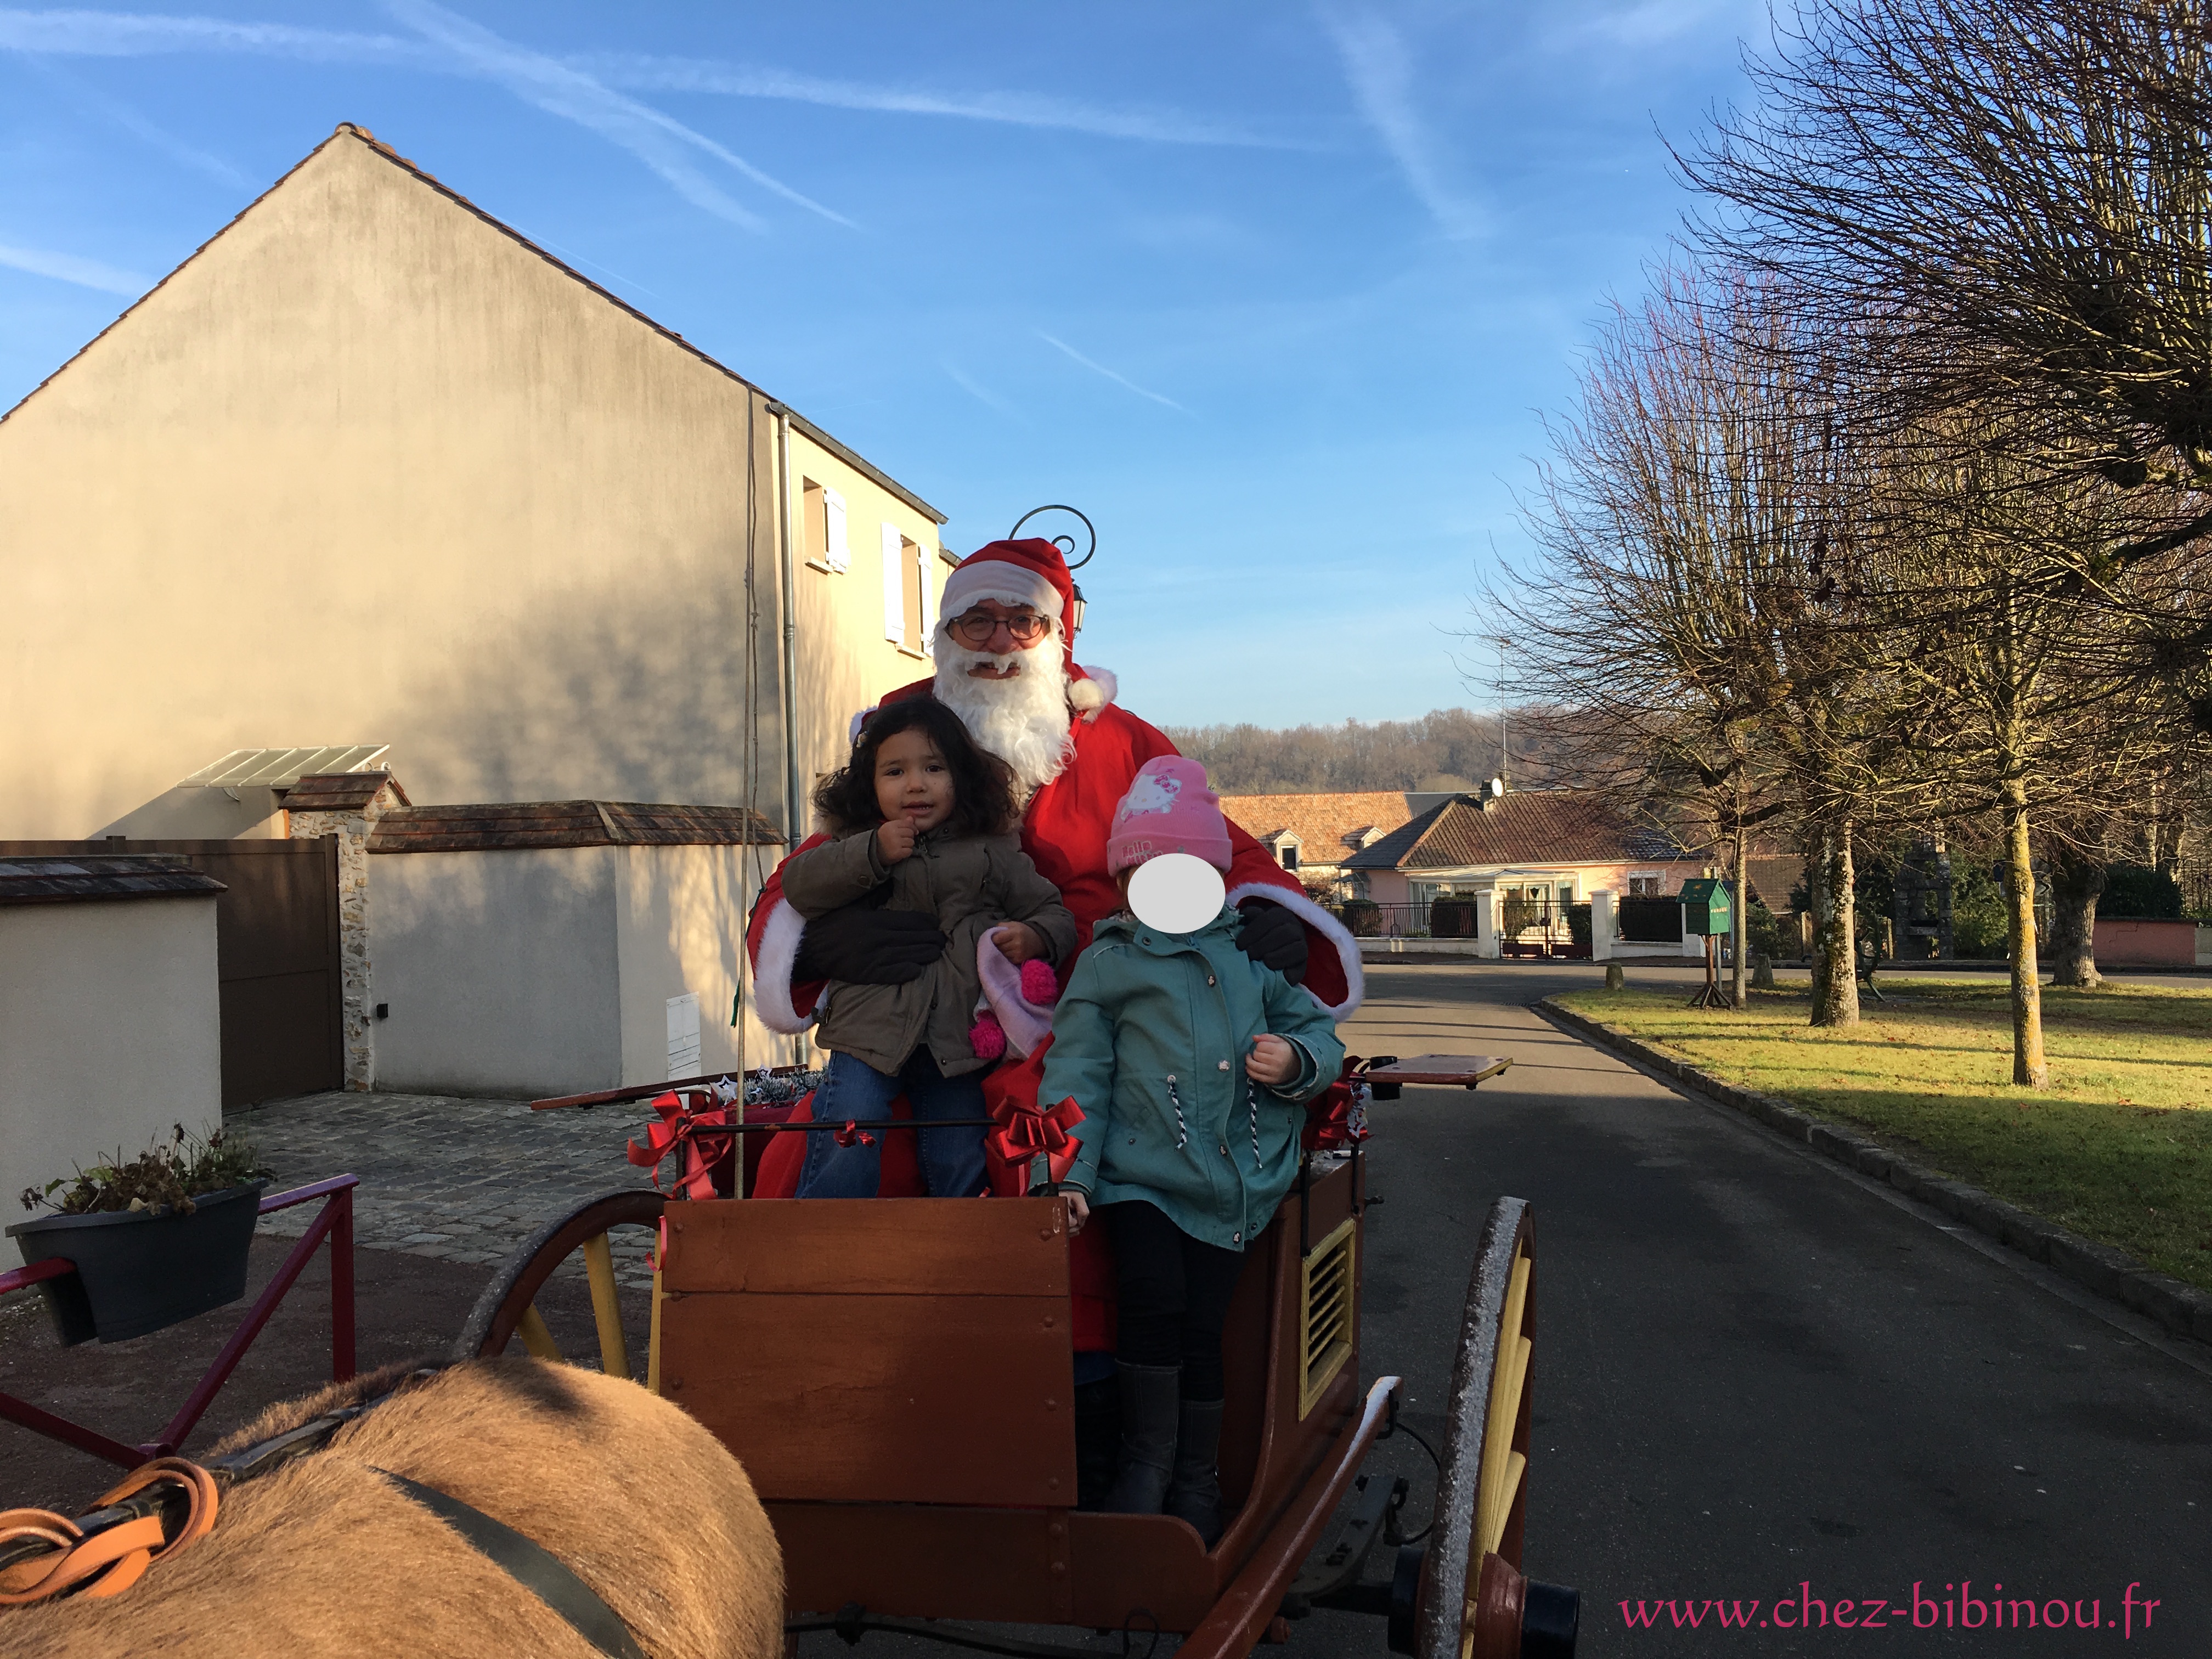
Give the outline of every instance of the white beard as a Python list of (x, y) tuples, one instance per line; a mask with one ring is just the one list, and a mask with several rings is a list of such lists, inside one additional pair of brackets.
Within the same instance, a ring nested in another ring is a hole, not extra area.
[[(946, 637), (937, 641), (934, 695), (957, 714), (980, 746), (1005, 761), (1013, 771), (1023, 803), (1063, 770), (1074, 753), (1065, 665), (1056, 635), (1048, 636), (1032, 649), (1000, 655), (962, 648)], [(975, 677), (969, 672), (979, 664), (1002, 668), (1018, 665), (1020, 672), (1007, 680)]]

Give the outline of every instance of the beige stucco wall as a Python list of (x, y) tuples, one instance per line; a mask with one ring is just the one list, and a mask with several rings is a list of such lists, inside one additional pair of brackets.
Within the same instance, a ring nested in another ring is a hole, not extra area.
[(373, 1002), (388, 1005), (389, 1017), (375, 1023), (375, 1087), (414, 1092), (547, 1095), (617, 1086), (622, 1073), (618, 963), (614, 924), (616, 853), (610, 847), (558, 849), (370, 854), (368, 921)]
[(215, 901), (211, 895), (0, 907), (0, 1190), (11, 1221), (24, 1218), (15, 1195), (120, 1150), (127, 1158), (169, 1136), (174, 1123), (199, 1134), (221, 1126), (220, 1026)]
[[(729, 1024), (742, 935), (728, 921), (744, 914), (780, 848), (659, 846), (370, 854), (368, 915), (374, 1002), (389, 1005), (389, 1018), (374, 1023), (374, 1085), (380, 1090), (505, 1095), (570, 1094), (667, 1079), (666, 1000), (689, 993), (699, 997), (702, 1073), (738, 1066), (738, 1033)], [(769, 1034), (747, 1008), (744, 1063), (754, 1067), (796, 1059), (792, 1040)]]
[[(925, 631), (933, 630), (939, 599), (948, 571), (935, 522), (794, 429), (790, 435), (790, 508), (793, 527), (793, 589), (799, 631), (799, 771), (807, 790), (817, 777), (842, 765), (849, 749), (849, 720), (891, 690), (934, 673), (934, 664), (917, 641), (889, 639), (882, 526), (888, 524), (921, 550), (921, 565), (926, 575)], [(841, 573), (809, 556), (803, 495), (808, 482), (836, 489), (846, 501), (848, 568)], [(801, 817), (802, 831), (811, 824), (811, 808)]]
[(617, 851), (615, 926), (619, 969), (623, 1085), (664, 1081), (666, 1078), (666, 1000), (689, 993), (699, 997), (700, 1073), (790, 1063), (805, 1055), (799, 1040), (769, 1033), (748, 1006), (740, 1056), (738, 1030), (730, 1022), (743, 942), (719, 918), (747, 910), (764, 877), (781, 857), (781, 847), (702, 846), (624, 848)]
[[(83, 836), (110, 824), (233, 747), (385, 741), (419, 803), (577, 798), (740, 804), (748, 525), (763, 618), (762, 810), (780, 820), (775, 426), (757, 394), (354, 137), (342, 133), (0, 424), (0, 837)], [(850, 702), (831, 647), (809, 629), (802, 694)], [(870, 545), (847, 581), (880, 594)], [(863, 534), (879, 516), (872, 505), (854, 512)], [(856, 503), (878, 492), (860, 478), (847, 492)]]

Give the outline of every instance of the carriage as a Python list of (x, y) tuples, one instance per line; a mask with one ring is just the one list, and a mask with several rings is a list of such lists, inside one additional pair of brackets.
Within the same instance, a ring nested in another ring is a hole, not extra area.
[[(1527, 1204), (1501, 1198), (1488, 1217), (1462, 1316), (1431, 1524), (1422, 1544), (1403, 1539), (1407, 1482), (1362, 1471), (1371, 1446), (1398, 1431), (1399, 1378), (1360, 1384), (1361, 1263), (1367, 1168), (1358, 1140), (1306, 1155), (1298, 1182), (1247, 1261), (1226, 1328), (1228, 1407), (1219, 1462), (1229, 1524), (1211, 1551), (1182, 1520), (1078, 1508), (1069, 1237), (1064, 1204), (1045, 1192), (980, 1203), (919, 1198), (767, 1201), (744, 1197), (764, 1136), (834, 1127), (719, 1107), (708, 1079), (538, 1103), (579, 1107), (659, 1092), (663, 1114), (685, 1121), (692, 1177), (672, 1197), (636, 1187), (605, 1194), (546, 1222), (494, 1275), (454, 1353), (495, 1356), (516, 1340), (541, 1358), (562, 1358), (534, 1303), (561, 1265), (580, 1255), (590, 1285), (599, 1366), (630, 1376), (643, 1334), (643, 1382), (702, 1421), (743, 1463), (773, 1520), (785, 1557), (788, 1633), (896, 1632), (974, 1650), (1043, 1657), (1079, 1651), (1006, 1626), (1179, 1634), (1187, 1659), (1244, 1655), (1317, 1607), (1376, 1615), (1389, 1650), (1437, 1658), (1571, 1655), (1578, 1613), (1576, 1593), (1528, 1579), (1521, 1570), (1530, 1430), (1534, 1231)], [(1408, 1085), (1474, 1086), (1505, 1069), (1504, 1060), (1427, 1056), (1361, 1062), (1356, 1086), (1384, 1101)], [(610, 1235), (641, 1226), (656, 1235), (647, 1310), (627, 1309)]]

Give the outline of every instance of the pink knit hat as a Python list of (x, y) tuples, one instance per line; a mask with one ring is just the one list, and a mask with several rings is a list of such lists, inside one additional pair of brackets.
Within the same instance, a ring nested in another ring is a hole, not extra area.
[(1144, 764), (1116, 809), (1108, 842), (1107, 869), (1110, 875), (1164, 854), (1180, 852), (1198, 856), (1226, 873), (1233, 861), (1227, 823), (1202, 765), (1190, 759), (1173, 756), (1153, 758)]

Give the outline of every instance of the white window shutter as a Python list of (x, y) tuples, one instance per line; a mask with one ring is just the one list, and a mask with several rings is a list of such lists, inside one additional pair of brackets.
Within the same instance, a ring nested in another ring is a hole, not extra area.
[(888, 521), (880, 525), (886, 638), (896, 643), (904, 643), (904, 572), (902, 557), (902, 538), (897, 527)]
[(850, 556), (848, 538), (846, 502), (841, 493), (826, 486), (823, 491), (826, 516), (827, 544), (824, 562), (834, 571), (843, 573), (850, 568)]
[(937, 625), (936, 602), (930, 580), (932, 563), (931, 550), (925, 544), (916, 544), (915, 552), (920, 586), (922, 640), (910, 643), (926, 655), (933, 656), (933, 643)]

